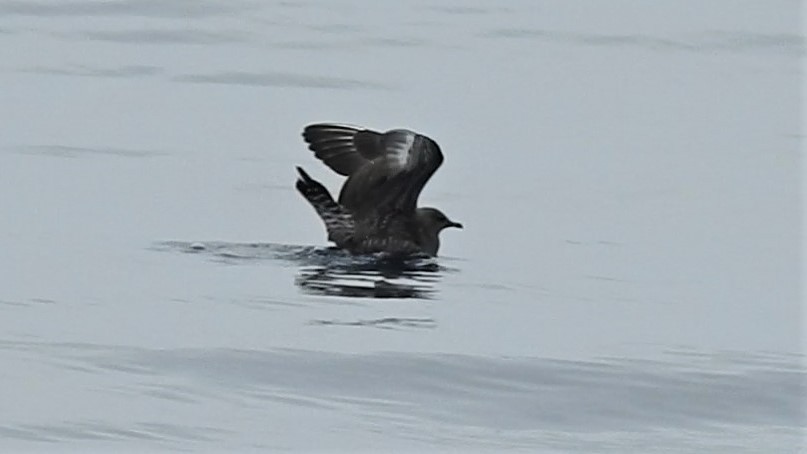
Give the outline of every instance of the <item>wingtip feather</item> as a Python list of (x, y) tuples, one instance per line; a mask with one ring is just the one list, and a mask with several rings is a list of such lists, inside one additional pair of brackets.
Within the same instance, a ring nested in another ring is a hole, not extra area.
[(308, 183), (310, 183), (313, 179), (304, 171), (302, 167), (298, 166), (296, 166), (296, 168), (303, 182)]

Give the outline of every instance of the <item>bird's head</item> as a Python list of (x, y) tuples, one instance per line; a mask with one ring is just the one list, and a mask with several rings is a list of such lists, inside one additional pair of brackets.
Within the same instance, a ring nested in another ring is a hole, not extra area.
[(449, 227), (453, 227), (462, 229), (463, 225), (460, 223), (452, 221), (443, 213), (439, 209), (428, 207), (425, 207), (416, 209), (416, 217), (421, 227), (422, 228), (430, 232), (438, 233), (442, 230)]

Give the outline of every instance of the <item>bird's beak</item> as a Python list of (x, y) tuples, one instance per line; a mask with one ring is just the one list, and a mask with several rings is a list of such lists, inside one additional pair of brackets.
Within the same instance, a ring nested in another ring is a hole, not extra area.
[(461, 223), (455, 222), (450, 222), (448, 225), (448, 227), (455, 227), (461, 229), (463, 229), (463, 225)]

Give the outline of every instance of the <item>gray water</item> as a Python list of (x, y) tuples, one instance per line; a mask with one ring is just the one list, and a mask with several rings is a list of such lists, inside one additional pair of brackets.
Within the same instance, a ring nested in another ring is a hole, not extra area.
[[(389, 451), (671, 452), (797, 452), (804, 446), (805, 392), (801, 252), (801, 90), (805, 42), (800, 30), (799, 1), (568, 1), (454, 2), (122, 0), (0, 1), (0, 266), (0, 452), (356, 450)], [(328, 249), (322, 224), (293, 187), (298, 164), (336, 192), (341, 180), (312, 157), (299, 136), (303, 125), (319, 121), (349, 122), (379, 129), (409, 127), (437, 139), (447, 159), (423, 192), (420, 203), (439, 207), (466, 228), (443, 232), (441, 257), (395, 268), (353, 259)]]

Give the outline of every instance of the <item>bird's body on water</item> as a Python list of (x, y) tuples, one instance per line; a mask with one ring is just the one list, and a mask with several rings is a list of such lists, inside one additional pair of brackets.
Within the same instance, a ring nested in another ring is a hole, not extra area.
[(437, 208), (417, 207), (417, 200), (421, 190), (443, 161), (443, 155), (438, 145), (430, 138), (405, 129), (397, 129), (382, 133), (351, 125), (321, 123), (307, 126), (302, 134), (315, 156), (336, 172), (347, 177), (337, 202), (323, 185), (309, 176), (302, 168), (297, 167), (300, 177), (295, 186), (311, 204), (325, 224), (329, 239), (339, 247), (354, 253), (426, 254), (436, 256), (440, 245), (439, 234), (446, 227), (463, 228), (461, 224), (451, 221)]

